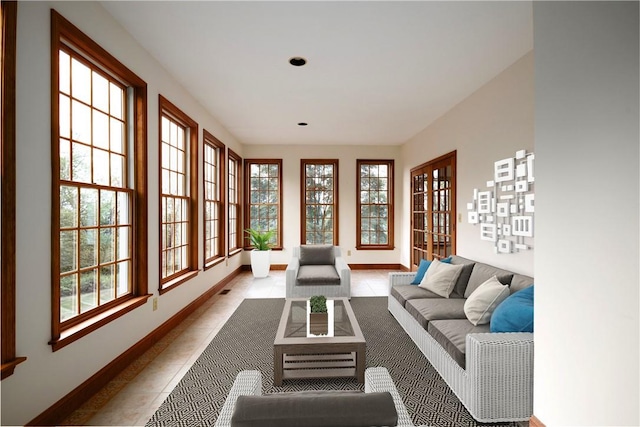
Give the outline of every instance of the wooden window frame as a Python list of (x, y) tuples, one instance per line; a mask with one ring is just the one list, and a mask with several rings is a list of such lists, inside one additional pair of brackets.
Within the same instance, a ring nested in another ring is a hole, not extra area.
[(300, 209), (301, 221), (300, 228), (301, 244), (307, 244), (306, 227), (306, 209), (307, 205), (306, 200), (306, 165), (331, 165), (334, 167), (333, 180), (333, 219), (332, 223), (333, 227), (333, 245), (338, 246), (339, 244), (339, 159), (300, 159), (300, 186), (301, 190), (300, 203)]
[[(199, 273), (198, 260), (198, 156), (198, 124), (179, 108), (163, 96), (159, 94), (159, 112), (158, 117), (159, 135), (159, 181), (160, 185), (159, 212), (159, 227), (160, 247), (159, 258), (160, 282), (159, 291), (161, 295), (171, 290), (193, 278)], [(162, 120), (164, 116), (177, 123), (187, 131), (185, 144), (189, 151), (185, 160), (188, 175), (185, 184), (188, 191), (186, 197), (188, 209), (187, 218), (187, 251), (186, 266), (181, 270), (163, 278), (162, 267), (162, 229), (163, 197), (168, 196), (174, 196), (169, 194), (165, 195), (162, 191)]]
[[(51, 9), (51, 100), (52, 124), (51, 128), (52, 154), (52, 228), (52, 338), (49, 343), (54, 351), (58, 350), (132, 310), (145, 304), (147, 299), (151, 296), (148, 292), (148, 276), (146, 255), (148, 243), (147, 218), (148, 211), (147, 170), (147, 131), (146, 124), (147, 86), (145, 82), (85, 34), (55, 11)], [(130, 125), (129, 155), (133, 157), (133, 177), (129, 176), (129, 183), (133, 183), (131, 203), (133, 224), (131, 254), (132, 278), (130, 294), (100, 306), (63, 324), (60, 320), (60, 189), (60, 179), (59, 140), (60, 136), (59, 115), (59, 52), (63, 47), (72, 50), (86, 61), (90, 61), (94, 69), (104, 72), (126, 84), (132, 94), (128, 97)]]
[(0, 42), (2, 50), (0, 76), (2, 97), (1, 102), (1, 167), (2, 171), (1, 192), (1, 256), (2, 260), (1, 271), (1, 362), (1, 380), (13, 375), (16, 366), (25, 361), (27, 357), (16, 357), (16, 261), (15, 253), (16, 243), (16, 165), (15, 161), (16, 93), (15, 83), (16, 73), (16, 46), (17, 2), (3, 0), (1, 4), (0, 18), (2, 25), (0, 36)]
[(241, 252), (243, 248), (243, 228), (242, 197), (242, 165), (242, 158), (232, 150), (228, 148), (228, 162), (232, 161), (236, 162), (235, 188), (236, 190), (236, 202), (232, 204), (230, 193), (231, 178), (228, 174), (231, 172), (230, 167), (227, 173), (227, 234), (229, 234), (232, 228), (229, 223), (232, 219), (231, 215), (229, 211), (232, 205), (236, 205), (236, 216), (235, 237), (234, 242), (229, 235), (228, 237), (229, 241), (227, 251), (229, 256), (235, 255)]
[[(395, 171), (394, 166), (394, 160), (371, 160), (357, 159), (356, 178), (356, 186), (357, 190), (356, 197), (357, 202), (356, 215), (356, 249), (361, 250), (394, 250), (394, 175)], [(363, 205), (361, 199), (361, 175), (360, 171), (362, 165), (383, 165), (388, 167), (388, 187), (387, 196), (388, 202), (386, 205), (388, 210), (387, 221), (387, 244), (366, 244), (362, 243), (362, 209)]]
[[(282, 163), (282, 159), (245, 159), (244, 163), (245, 205), (244, 210), (245, 214), (244, 219), (244, 223), (247, 227), (251, 227), (251, 170), (251, 166), (256, 165), (276, 165), (278, 169), (278, 191), (277, 214), (277, 225), (276, 240), (270, 249), (277, 250), (282, 250), (283, 235), (282, 218), (283, 207), (282, 206)], [(252, 248), (248, 238), (245, 235), (245, 240), (244, 248), (248, 250)]]
[[(210, 268), (224, 260), (226, 256), (226, 242), (225, 229), (226, 217), (224, 208), (225, 204), (225, 165), (226, 161), (225, 150), (225, 145), (206, 130), (203, 130), (203, 144), (205, 148), (208, 146), (214, 149), (217, 157), (217, 169), (214, 174), (215, 184), (217, 187), (217, 200), (207, 198), (206, 187), (207, 183), (206, 172), (209, 166), (206, 161), (206, 157), (203, 150), (203, 241), (204, 263), (204, 270)], [(217, 251), (217, 255), (212, 257), (207, 257), (206, 249), (206, 242), (209, 237), (206, 232), (206, 224), (207, 220), (206, 209), (207, 202), (217, 203), (218, 207), (218, 225), (216, 229), (210, 231), (215, 232), (218, 238)]]
[[(449, 236), (451, 243), (450, 254), (456, 254), (456, 231), (457, 227), (456, 208), (456, 187), (457, 175), (456, 171), (457, 157), (457, 152), (453, 151), (411, 169), (410, 173), (411, 179), (410, 183), (411, 191), (411, 210), (410, 257), (410, 269), (415, 270), (419, 264), (419, 258), (423, 258), (428, 260), (446, 258), (441, 254), (434, 252), (434, 246), (441, 246), (433, 244), (433, 235), (439, 235)], [(433, 186), (433, 170), (451, 165), (451, 177), (450, 184), (447, 188), (450, 192), (448, 207), (449, 219), (449, 233), (433, 232), (433, 201), (431, 197)], [(426, 174), (428, 178), (424, 181), (424, 187), (428, 191), (415, 191), (415, 178)], [(417, 235), (423, 235), (423, 246), (417, 246)], [(423, 213), (423, 219), (417, 224), (416, 214)], [(426, 206), (426, 210), (417, 210), (416, 205)], [(425, 197), (429, 198), (426, 202)]]

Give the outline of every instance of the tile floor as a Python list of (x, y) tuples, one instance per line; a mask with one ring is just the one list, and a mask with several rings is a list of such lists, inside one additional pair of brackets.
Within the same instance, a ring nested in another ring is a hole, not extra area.
[[(202, 306), (109, 383), (106, 387), (90, 399), (60, 425), (142, 426), (147, 422), (242, 301), (246, 298), (285, 298), (285, 271), (271, 271), (267, 278), (255, 280), (249, 272), (243, 273), (232, 280), (225, 288), (230, 291), (226, 294), (218, 294), (212, 297)], [(352, 296), (386, 296), (388, 292), (388, 270), (352, 270)]]

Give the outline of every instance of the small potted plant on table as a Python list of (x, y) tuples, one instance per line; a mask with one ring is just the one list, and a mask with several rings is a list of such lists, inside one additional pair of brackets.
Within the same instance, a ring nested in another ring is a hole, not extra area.
[(326, 335), (328, 332), (328, 317), (326, 301), (326, 297), (321, 295), (316, 296), (312, 296), (309, 301), (310, 305), (309, 328), (310, 333), (316, 335)]

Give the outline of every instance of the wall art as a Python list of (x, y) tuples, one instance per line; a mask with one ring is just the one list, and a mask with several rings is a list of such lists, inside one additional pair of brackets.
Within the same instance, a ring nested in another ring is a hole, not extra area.
[(490, 180), (486, 180), (486, 189), (477, 188), (473, 190), (473, 200), (467, 204), (468, 213), (467, 217), (470, 224), (480, 226), (480, 239), (492, 242), (495, 253), (502, 254), (511, 253), (532, 249), (534, 204), (534, 154), (523, 150), (518, 150), (513, 157), (495, 161), (493, 167), (493, 175)]

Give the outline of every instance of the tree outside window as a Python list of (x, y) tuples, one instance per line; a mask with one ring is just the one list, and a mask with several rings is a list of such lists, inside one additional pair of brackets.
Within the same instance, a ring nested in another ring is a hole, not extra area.
[(326, 160), (313, 160), (301, 159), (301, 186), (302, 190), (301, 201), (301, 223), (302, 227), (301, 234), (302, 244), (329, 244), (338, 245), (338, 159)]
[[(269, 231), (275, 232), (271, 242), (272, 248), (282, 248), (282, 178), (281, 174), (282, 166), (282, 159), (259, 160), (245, 159), (245, 171), (246, 195), (245, 224), (250, 228), (264, 232)], [(250, 246), (247, 240), (245, 247)]]

